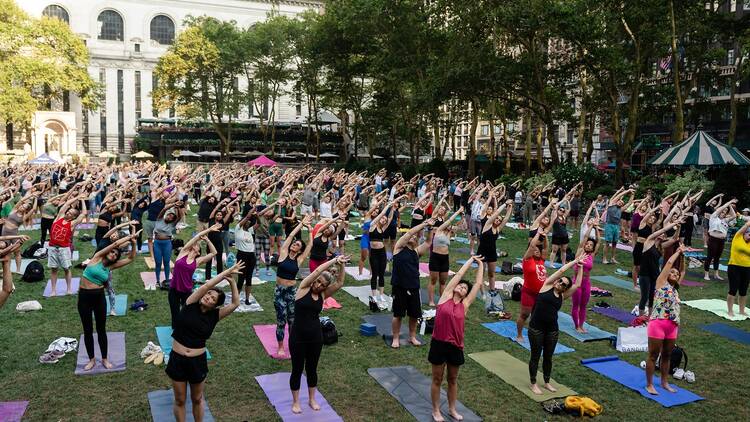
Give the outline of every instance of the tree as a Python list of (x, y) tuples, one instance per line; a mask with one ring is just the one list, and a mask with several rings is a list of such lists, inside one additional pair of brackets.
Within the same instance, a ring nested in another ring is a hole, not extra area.
[(211, 17), (188, 17), (185, 21), (185, 28), (178, 36), (166, 54), (160, 58), (155, 71), (162, 82), (152, 93), (158, 109), (175, 108), (180, 116), (187, 118), (198, 118), (207, 116), (220, 139), (220, 151), (223, 158), (229, 153), (232, 140), (232, 124), (238, 113), (243, 95), (238, 86), (238, 78), (241, 74), (245, 60), (245, 50), (241, 42), (241, 33), (234, 21), (223, 22)]
[(44, 17), (37, 19), (29, 16), (24, 12), (11, 0), (0, 0), (0, 63), (0, 121), (26, 125), (30, 122), (34, 112), (45, 108), (50, 101), (60, 99), (66, 91), (74, 93), (80, 97), (84, 109), (92, 110), (98, 108), (99, 100), (98, 86), (89, 75), (87, 69), (89, 57), (86, 47), (79, 37), (73, 33), (66, 23), (56, 18)]
[[(324, 76), (324, 64), (320, 57), (320, 47), (318, 43), (321, 29), (320, 15), (313, 11), (307, 11), (301, 15), (301, 19), (294, 22), (294, 43), (296, 47), (295, 57), (297, 74), (297, 82), (307, 98), (307, 154), (310, 155), (312, 128), (315, 128), (315, 154), (318, 161), (320, 152), (320, 126), (318, 117), (320, 112), (320, 99), (323, 94)], [(370, 146), (370, 154), (372, 154), (372, 146)]]

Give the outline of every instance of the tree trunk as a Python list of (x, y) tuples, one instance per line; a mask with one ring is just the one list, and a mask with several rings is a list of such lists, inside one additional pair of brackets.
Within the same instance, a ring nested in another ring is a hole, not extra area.
[(587, 77), (585, 68), (581, 70), (579, 82), (581, 94), (580, 95), (580, 99), (579, 116), (577, 132), (577, 151), (576, 160), (579, 165), (583, 163), (584, 150), (583, 150), (586, 127), (586, 113)]
[(305, 161), (307, 162), (308, 158), (310, 154), (310, 147), (312, 139), (312, 128), (311, 124), (312, 120), (312, 116), (311, 116), (313, 105), (312, 106), (313, 101), (311, 96), (308, 93), (308, 111), (306, 133), (306, 142), (305, 149), (306, 147), (305, 155)]
[(531, 177), (531, 160), (532, 162), (531, 153), (532, 134), (531, 123), (531, 112), (527, 109), (525, 113), (524, 119), (525, 141), (525, 177)]
[(343, 140), (342, 147), (341, 155), (346, 162), (348, 153), (348, 147), (351, 141), (349, 134), (349, 118), (348, 114), (346, 110), (341, 110), (339, 113), (339, 118), (342, 124), (341, 131)]
[(394, 121), (392, 125), (391, 132), (391, 144), (392, 156), (395, 161), (397, 153), (396, 145), (397, 137), (397, 133), (396, 122)]
[(476, 131), (478, 123), (479, 107), (479, 99), (475, 97), (471, 99), (471, 123), (469, 137), (469, 150), (468, 165), (469, 177), (473, 178), (476, 173)]
[(594, 149), (594, 145), (593, 138), (595, 126), (595, 120), (596, 118), (594, 114), (592, 114), (587, 118), (589, 119), (588, 126), (589, 124), (588, 131), (588, 136), (586, 136), (586, 161), (591, 163)]
[[(543, 144), (543, 122), (541, 118), (537, 117), (537, 130), (535, 138), (536, 142), (537, 166), (540, 173), (545, 171), (544, 165)], [(552, 150), (551, 145), (550, 146), (550, 150)]]
[(672, 61), (672, 71), (675, 94), (675, 120), (673, 132), (674, 136), (673, 143), (675, 144), (681, 142), (684, 136), (683, 96), (680, 84), (679, 57), (679, 53), (677, 49), (677, 43), (676, 26), (674, 8), (674, 0), (670, 0), (669, 8), (670, 10), (671, 37)]
[(742, 69), (744, 60), (744, 56), (739, 47), (739, 42), (735, 41), (734, 47), (735, 54), (738, 58), (736, 62), (736, 67), (731, 81), (730, 92), (730, 108), (731, 118), (727, 142), (729, 146), (733, 146), (736, 136), (738, 117), (738, 108), (736, 96), (736, 92), (741, 79)]
[(439, 120), (439, 111), (432, 110), (431, 115), (431, 121), (433, 133), (434, 143), (434, 156), (442, 161), (443, 158), (441, 144), (441, 134)]
[(496, 106), (496, 101), (492, 100), (489, 105), (489, 132), (490, 136), (489, 149), (489, 159), (490, 163), (494, 164), (496, 156), (495, 149), (495, 139), (494, 128), (495, 124), (494, 121), (494, 117)]
[(502, 128), (503, 132), (502, 137), (502, 141), (503, 155), (505, 158), (505, 170), (504, 174), (511, 174), (511, 157), (507, 129), (507, 119), (503, 117), (501, 121), (502, 123)]
[[(638, 127), (639, 104), (641, 91), (641, 84), (642, 62), (641, 43), (636, 37), (623, 17), (622, 20), (625, 30), (629, 35), (633, 43), (634, 49), (634, 75), (630, 87), (630, 92), (627, 113), (627, 126), (622, 144), (618, 147), (619, 155), (617, 165), (621, 167), (625, 165), (625, 159), (630, 164), (632, 146), (634, 145)], [(619, 161), (623, 161), (622, 166)]]

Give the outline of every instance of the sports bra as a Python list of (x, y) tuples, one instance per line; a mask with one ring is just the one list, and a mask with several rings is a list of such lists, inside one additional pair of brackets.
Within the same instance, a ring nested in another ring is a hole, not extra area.
[(378, 230), (377, 226), (370, 226), (369, 235), (370, 242), (371, 241), (378, 241), (382, 242), (384, 238), (384, 233)]
[(329, 240), (324, 241), (321, 235), (313, 239), (311, 250), (310, 258), (317, 260), (325, 260), (327, 256), (327, 252), (329, 245)]
[(83, 276), (89, 281), (98, 286), (102, 286), (108, 281), (110, 274), (110, 270), (104, 266), (102, 262), (92, 265), (87, 266), (83, 272)]
[(290, 257), (287, 257), (282, 261), (278, 263), (277, 274), (278, 277), (283, 279), (290, 280), (295, 280), (299, 270), (299, 266), (297, 260)]
[(436, 234), (433, 239), (433, 246), (441, 247), (450, 245), (450, 240), (448, 236), (444, 234)]

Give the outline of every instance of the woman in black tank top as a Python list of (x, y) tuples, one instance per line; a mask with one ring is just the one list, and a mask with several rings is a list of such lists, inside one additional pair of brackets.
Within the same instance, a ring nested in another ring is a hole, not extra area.
[(289, 347), (292, 361), (292, 371), (290, 377), (290, 387), (293, 397), (292, 412), (296, 414), (303, 413), (299, 400), (299, 394), (302, 373), (306, 371), (308, 390), (309, 406), (316, 411), (321, 409), (315, 398), (315, 392), (317, 384), (317, 367), (323, 343), (323, 336), (319, 316), (326, 298), (330, 297), (343, 286), (345, 274), (344, 266), (349, 260), (349, 256), (340, 255), (335, 259), (325, 262), (318, 267), (301, 282), (295, 296), (295, 318), (290, 331)]

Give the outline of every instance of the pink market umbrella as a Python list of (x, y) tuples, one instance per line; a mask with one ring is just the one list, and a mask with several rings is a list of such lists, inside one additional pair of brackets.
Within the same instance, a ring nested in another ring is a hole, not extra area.
[(271, 159), (264, 155), (261, 155), (261, 156), (248, 162), (249, 165), (263, 167), (270, 167), (277, 166), (277, 163)]

